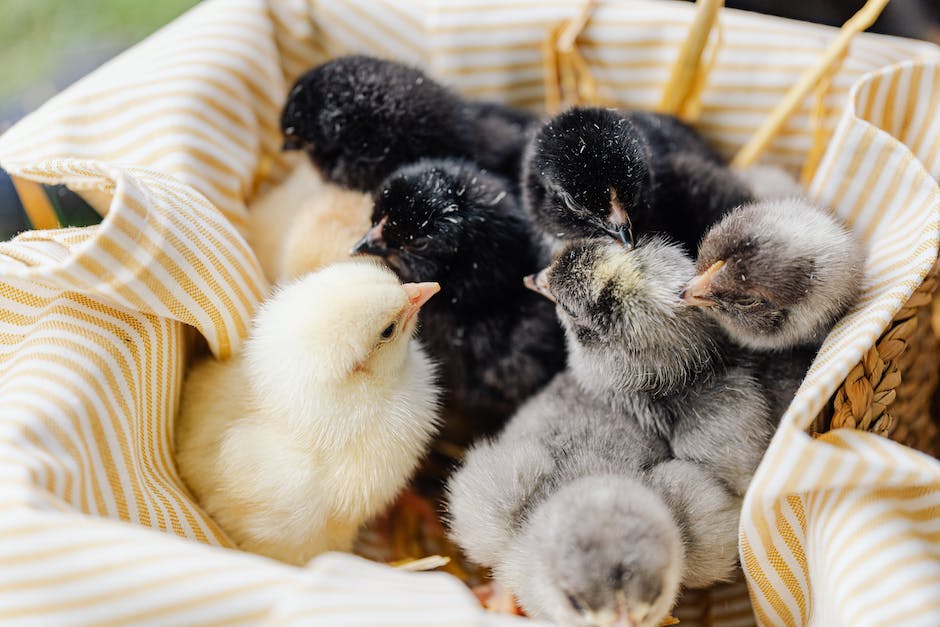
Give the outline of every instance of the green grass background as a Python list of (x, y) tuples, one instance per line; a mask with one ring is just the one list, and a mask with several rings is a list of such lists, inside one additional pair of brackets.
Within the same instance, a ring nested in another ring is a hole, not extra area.
[(73, 55), (86, 55), (85, 64), (105, 61), (92, 56), (116, 53), (145, 37), (196, 4), (197, 0), (0, 0), (0, 104), (37, 84), (71, 82), (81, 76), (62, 76), (75, 66)]

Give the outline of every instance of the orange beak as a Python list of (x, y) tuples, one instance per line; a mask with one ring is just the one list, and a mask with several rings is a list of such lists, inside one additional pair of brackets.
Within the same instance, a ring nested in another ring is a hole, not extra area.
[(420, 283), (412, 283), (402, 284), (402, 287), (406, 294), (409, 302), (406, 308), (403, 320), (403, 325), (406, 325), (417, 313), (420, 309), (432, 296), (440, 291), (441, 288), (438, 282), (424, 282)]
[(711, 282), (714, 276), (722, 269), (725, 264), (725, 260), (718, 260), (702, 273), (694, 277), (687, 285), (680, 297), (686, 304), (691, 306), (708, 307), (715, 304), (711, 297)]
[(529, 289), (535, 291), (554, 303), (557, 302), (549, 287), (547, 276), (548, 267), (536, 274), (525, 276), (523, 280), (524, 285)]

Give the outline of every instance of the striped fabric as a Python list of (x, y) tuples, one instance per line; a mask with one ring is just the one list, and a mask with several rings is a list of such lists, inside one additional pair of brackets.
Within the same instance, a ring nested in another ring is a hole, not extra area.
[[(288, 86), (306, 67), (342, 52), (361, 51), (416, 62), (465, 94), (538, 109), (543, 99), (539, 45), (550, 27), (578, 11), (578, 2), (557, 0), (206, 0), (190, 13), (70, 88), (0, 137), (0, 167), (21, 178), (68, 188), (108, 204), (100, 226), (26, 233), (0, 247), (0, 617), (2, 624), (70, 625), (127, 624), (507, 625), (518, 620), (481, 613), (469, 592), (447, 575), (405, 573), (344, 555), (325, 555), (300, 570), (237, 551), (185, 492), (172, 461), (173, 420), (186, 359), (200, 334), (219, 358), (238, 350), (252, 312), (268, 288), (245, 239), (247, 201), (288, 171), (279, 151), (278, 111)], [(821, 131), (829, 146), (811, 177), (810, 193), (851, 223), (870, 250), (865, 293), (857, 308), (832, 332), (790, 408), (746, 497), (741, 526), (741, 554), (755, 615), (735, 605), (710, 624), (821, 625), (940, 625), (940, 463), (891, 442), (865, 433), (835, 432), (814, 440), (804, 434), (813, 417), (926, 274), (937, 255), (940, 207), (940, 49), (928, 44), (864, 34), (854, 42), (823, 98), (822, 117), (810, 96), (771, 144), (765, 159), (798, 171)], [(720, 16), (721, 46), (703, 93), (699, 128), (727, 155), (740, 148), (788, 88), (836, 34), (832, 29), (725, 10)], [(631, 107), (655, 105), (692, 14), (686, 3), (604, 0), (578, 42), (605, 97)]]

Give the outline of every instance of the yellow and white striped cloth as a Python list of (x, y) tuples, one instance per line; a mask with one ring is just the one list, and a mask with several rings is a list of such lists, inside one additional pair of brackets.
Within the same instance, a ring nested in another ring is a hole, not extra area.
[[(577, 12), (579, 2), (555, 0), (206, 0), (184, 17), (73, 86), (0, 137), (0, 166), (23, 178), (66, 185), (108, 200), (106, 220), (93, 228), (26, 233), (0, 249), (0, 623), (42, 625), (145, 624), (499, 625), (518, 621), (482, 613), (458, 581), (441, 574), (407, 574), (347, 556), (326, 555), (299, 570), (237, 551), (183, 490), (171, 459), (173, 419), (193, 326), (220, 358), (237, 350), (266, 283), (244, 236), (246, 205), (264, 177), (276, 182), (288, 166), (279, 154), (278, 109), (291, 82), (302, 70), (333, 55), (357, 50), (417, 63), (463, 93), (535, 108), (543, 101), (540, 44), (551, 26)], [(746, 498), (741, 524), (741, 553), (757, 620), (764, 625), (940, 625), (940, 463), (891, 442), (865, 433), (836, 432), (814, 441), (803, 432), (817, 411), (914, 290), (936, 259), (940, 226), (940, 49), (924, 43), (863, 34), (853, 43), (823, 100), (823, 116), (814, 116), (815, 98), (808, 98), (769, 147), (766, 159), (798, 171), (820, 130), (831, 140), (810, 184), (811, 195), (850, 221), (870, 250), (865, 293), (856, 310), (831, 334), (784, 420)], [(721, 45), (703, 93), (699, 128), (728, 155), (741, 146), (802, 72), (835, 36), (836, 30), (726, 10), (721, 15)], [(682, 2), (601, 1), (579, 43), (604, 96), (633, 108), (656, 104), (691, 18), (692, 7)]]

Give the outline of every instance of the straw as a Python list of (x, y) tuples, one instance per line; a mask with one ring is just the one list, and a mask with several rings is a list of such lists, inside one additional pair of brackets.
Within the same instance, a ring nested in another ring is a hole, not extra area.
[(800, 176), (800, 182), (807, 187), (814, 176), (825, 152), (828, 136), (825, 126), (825, 120), (827, 113), (825, 98), (831, 87), (835, 75), (846, 55), (844, 53), (830, 69), (821, 80), (815, 90), (815, 103), (812, 116), (813, 140), (812, 148), (805, 161)]
[(696, 81), (704, 51), (713, 26), (716, 22), (719, 11), (723, 5), (723, 0), (697, 0), (695, 14), (688, 35), (681, 48), (676, 62), (673, 66), (660, 102), (656, 109), (660, 113), (676, 115), (685, 107)]
[(588, 65), (576, 47), (576, 41), (586, 26), (597, 4), (596, 0), (586, 0), (573, 18), (559, 23), (552, 27), (542, 45), (543, 67), (543, 79), (545, 86), (545, 99), (546, 111), (551, 115), (558, 113), (565, 107), (577, 104), (601, 104), (604, 100), (598, 95), (597, 84), (590, 72)]
[(867, 29), (876, 20), (890, 0), (868, 0), (861, 10), (846, 22), (841, 29), (839, 35), (827, 49), (817, 63), (808, 70), (785, 96), (764, 123), (751, 138), (746, 145), (741, 148), (732, 161), (733, 166), (743, 168), (753, 164), (786, 121), (810, 92), (842, 59), (855, 35)]

